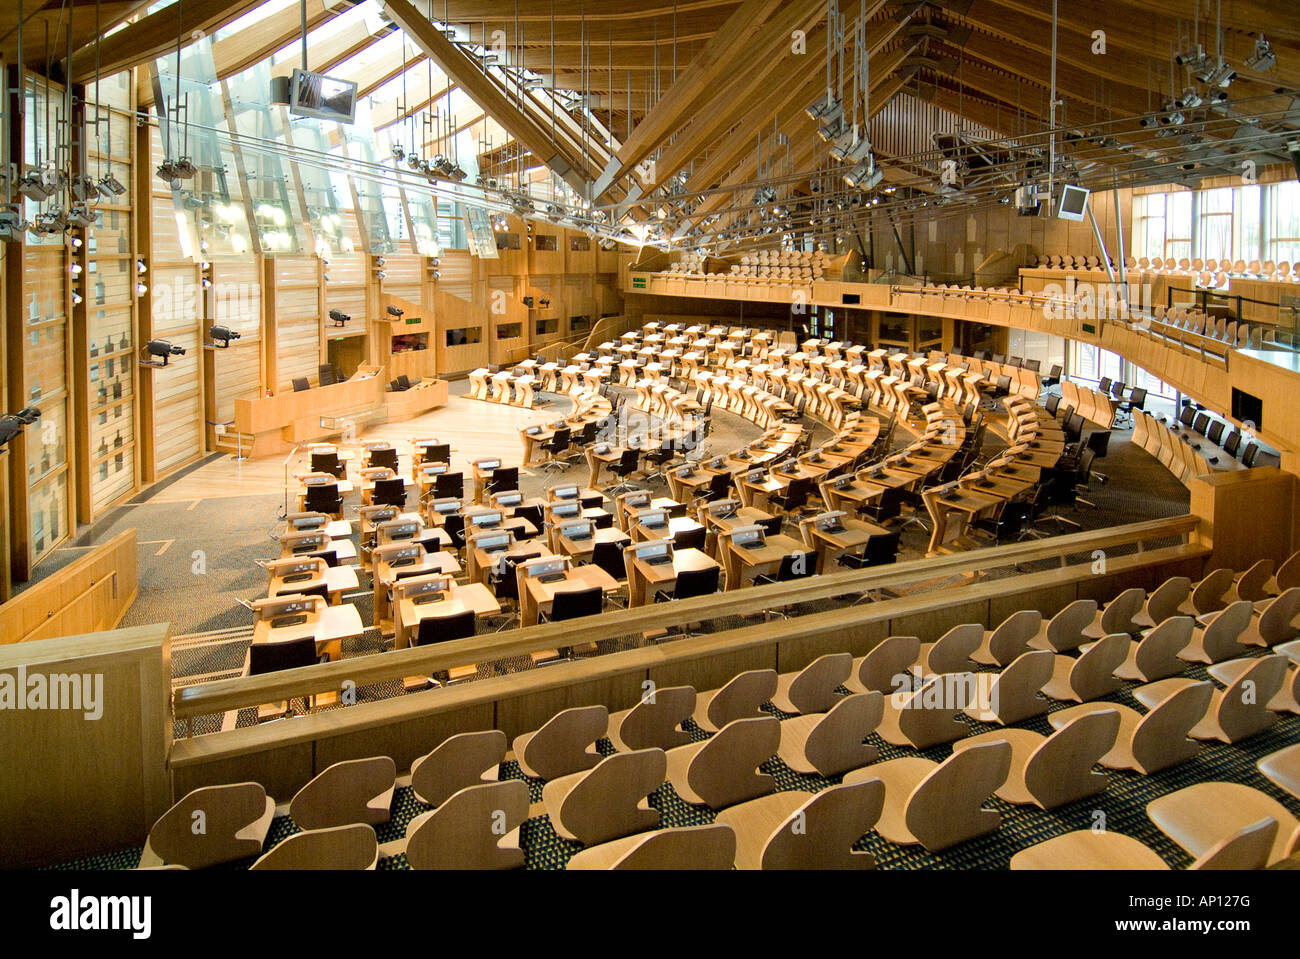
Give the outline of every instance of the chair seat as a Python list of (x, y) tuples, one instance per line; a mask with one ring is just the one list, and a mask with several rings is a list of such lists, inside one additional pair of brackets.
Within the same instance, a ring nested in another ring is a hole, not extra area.
[(1075, 658), (1063, 655), (1054, 656), (1052, 675), (1040, 691), (1052, 700), (1063, 701), (1080, 702), (1081, 698), (1075, 691), (1070, 682), (1070, 675), (1076, 661)]
[(876, 831), (887, 840), (902, 845), (915, 845), (921, 841), (907, 828), (906, 819), (907, 801), (914, 790), (926, 777), (938, 767), (938, 763), (921, 757), (904, 757), (852, 771), (844, 776), (843, 783), (848, 784), (878, 779), (885, 784), (885, 800), (881, 815), (876, 825)]
[(995, 795), (1007, 802), (1019, 805), (1035, 805), (1035, 800), (1028, 790), (1025, 780), (1025, 773), (1028, 760), (1046, 737), (1032, 730), (1016, 728), (1004, 728), (957, 741), (953, 745), (954, 752), (976, 745), (1001, 740), (1009, 743), (1012, 749), (1012, 756), (1007, 778), (1002, 785), (995, 790)]
[(1204, 782), (1171, 793), (1152, 801), (1147, 807), (1148, 816), (1166, 835), (1193, 857), (1198, 858), (1219, 842), (1239, 830), (1266, 817), (1271, 817), (1277, 821), (1278, 829), (1269, 858), (1270, 864), (1283, 859), (1300, 823), (1281, 803), (1261, 791), (1242, 784), (1223, 782)]
[(705, 801), (690, 789), (687, 780), (687, 775), (692, 759), (708, 744), (706, 740), (673, 748), (666, 751), (668, 764), (667, 766), (666, 781), (672, 785), (674, 790), (683, 801), (696, 805), (708, 805)]
[(1257, 766), (1261, 773), (1279, 787), (1300, 800), (1300, 744), (1290, 746), (1264, 757), (1258, 761)]
[(767, 842), (776, 828), (810, 798), (810, 793), (794, 790), (787, 790), (754, 799), (729, 808), (718, 813), (714, 821), (730, 826), (736, 834), (736, 846), (735, 865), (737, 869), (755, 870), (762, 868), (762, 856)]
[(1115, 709), (1120, 715), (1120, 724), (1114, 747), (1100, 758), (1099, 764), (1109, 769), (1119, 769), (1140, 770), (1131, 748), (1133, 732), (1144, 716), (1126, 705), (1100, 701), (1093, 701), (1048, 714), (1048, 719), (1054, 729), (1059, 730), (1077, 716), (1107, 709)]
[(1012, 857), (1010, 865), (1011, 870), (1051, 870), (1068, 869), (1091, 870), (1162, 870), (1171, 868), (1158, 854), (1136, 839), (1107, 830), (1098, 832), (1086, 828), (1058, 836), (1019, 852)]

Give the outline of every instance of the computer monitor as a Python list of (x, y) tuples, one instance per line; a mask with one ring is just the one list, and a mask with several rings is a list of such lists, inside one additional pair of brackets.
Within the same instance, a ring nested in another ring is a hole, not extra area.
[(475, 466), (480, 472), (494, 470), (500, 467), (501, 463), (500, 459), (485, 459), (476, 461)]
[(1088, 189), (1071, 185), (1063, 186), (1057, 213), (1058, 218), (1075, 221), (1082, 221), (1085, 217), (1088, 199), (1090, 194)]
[(735, 528), (731, 534), (731, 541), (733, 545), (743, 547), (750, 544), (763, 542), (765, 538), (763, 526), (752, 525)]
[(575, 483), (559, 486), (553, 487), (551, 491), (553, 499), (558, 500), (572, 499), (578, 497), (578, 487)]

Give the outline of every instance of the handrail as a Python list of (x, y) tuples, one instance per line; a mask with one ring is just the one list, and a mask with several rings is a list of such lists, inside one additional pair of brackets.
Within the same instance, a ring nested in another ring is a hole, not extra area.
[(174, 717), (184, 719), (297, 696), (338, 690), (346, 680), (359, 686), (476, 663), (520, 656), (535, 651), (633, 634), (638, 632), (817, 600), (907, 585), (962, 573), (974, 573), (1046, 559), (1084, 554), (1091, 563), (1094, 551), (1152, 541), (1191, 534), (1199, 525), (1198, 517), (1186, 515), (1043, 539), (1030, 544), (1018, 544), (801, 579), (765, 586), (752, 587), (660, 605), (636, 607), (607, 613), (578, 628), (573, 622), (543, 624), (509, 632), (375, 654), (253, 677), (242, 677), (186, 686), (175, 691), (173, 698)]

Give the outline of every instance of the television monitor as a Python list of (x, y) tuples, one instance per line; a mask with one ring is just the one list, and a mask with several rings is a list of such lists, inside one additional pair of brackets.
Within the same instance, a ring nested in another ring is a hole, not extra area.
[(1262, 399), (1234, 387), (1231, 391), (1231, 416), (1254, 431), (1262, 430)]
[(1062, 189), (1058, 210), (1058, 218), (1075, 221), (1082, 221), (1085, 217), (1087, 203), (1090, 193), (1088, 189), (1071, 185), (1065, 185)]
[(354, 123), (358, 87), (358, 83), (296, 68), (291, 75), (290, 98), (290, 112), (292, 116), (309, 117), (349, 124)]

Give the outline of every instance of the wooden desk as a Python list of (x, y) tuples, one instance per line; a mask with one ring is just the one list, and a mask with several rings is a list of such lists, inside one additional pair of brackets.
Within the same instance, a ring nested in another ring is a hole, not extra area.
[(807, 546), (817, 552), (817, 573), (832, 572), (840, 557), (863, 548), (872, 537), (887, 535), (888, 531), (882, 527), (851, 517), (843, 517), (842, 522), (844, 527), (843, 531), (833, 532), (818, 529), (811, 521), (800, 525), (808, 539)]
[(509, 549), (488, 552), (476, 547), (472, 550), (473, 558), (471, 564), (471, 579), (486, 585), (492, 569), (506, 559), (517, 561), (521, 557), (538, 558), (556, 555), (539, 540), (514, 543)]
[(491, 592), (479, 582), (465, 585), (452, 584), (444, 594), (443, 600), (418, 605), (412, 598), (403, 599), (399, 604), (398, 615), (395, 625), (395, 648), (407, 648), (418, 629), (421, 619), (431, 616), (448, 616), (471, 609), (477, 616), (490, 616), (501, 612), (501, 607)]
[(356, 569), (351, 566), (327, 567), (321, 575), (313, 575), (310, 579), (286, 582), (282, 574), (272, 576), (268, 588), (267, 597), (273, 598), (283, 594), (290, 594), (318, 588), (323, 585), (327, 588), (329, 606), (336, 606), (340, 604), (343, 593), (358, 590), (359, 584)]
[(601, 568), (589, 564), (566, 569), (564, 579), (543, 583), (535, 577), (524, 577), (522, 566), (516, 570), (520, 580), (521, 626), (537, 625), (540, 611), (549, 611), (556, 593), (564, 591), (574, 591), (598, 586), (605, 592), (612, 592), (620, 588), (620, 584)]
[(770, 572), (774, 573), (786, 556), (796, 553), (807, 553), (808, 549), (804, 544), (784, 534), (767, 536), (762, 546), (755, 549), (734, 546), (728, 538), (723, 557), (723, 564), (727, 574), (726, 591), (732, 591), (750, 583), (744, 581), (746, 573), (750, 574), (748, 578), (752, 583), (753, 576)]
[(271, 628), (269, 620), (259, 619), (255, 625), (252, 640), (253, 644), (291, 641), (309, 636), (314, 637), (318, 657), (325, 656), (332, 660), (341, 658), (341, 640), (361, 637), (365, 631), (357, 608), (350, 604), (336, 606), (325, 606), (315, 618), (309, 616), (307, 622), (297, 625), (278, 628)]
[(374, 625), (386, 634), (392, 630), (384, 627), (391, 626), (391, 609), (388, 590), (398, 578), (421, 576), (439, 573), (457, 575), (462, 572), (461, 566), (454, 556), (445, 552), (428, 553), (414, 564), (394, 566), (387, 561), (378, 563), (374, 572)]
[(966, 527), (980, 513), (1005, 502), (1005, 497), (979, 492), (972, 489), (958, 487), (958, 496), (946, 499), (935, 493), (925, 493), (922, 498), (934, 523), (927, 556), (937, 551), (941, 545), (962, 535)]
[(670, 591), (674, 588), (678, 575), (684, 572), (718, 568), (718, 562), (700, 550), (687, 548), (682, 550), (673, 550), (672, 562), (654, 565), (639, 559), (631, 559), (628, 563), (629, 606), (640, 606), (652, 602), (655, 594)]
[(570, 557), (576, 562), (582, 563), (589, 562), (594, 552), (596, 545), (603, 543), (613, 543), (624, 545), (631, 542), (628, 534), (616, 528), (609, 527), (595, 529), (593, 535), (587, 539), (573, 540), (563, 536), (558, 536), (558, 544), (560, 553)]

